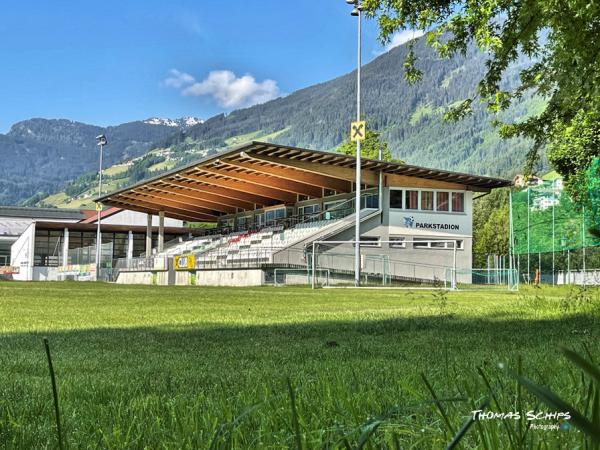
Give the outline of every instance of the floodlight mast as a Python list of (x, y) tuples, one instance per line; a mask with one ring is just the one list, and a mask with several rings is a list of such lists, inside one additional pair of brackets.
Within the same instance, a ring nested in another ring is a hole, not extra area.
[[(355, 262), (354, 272), (355, 278), (354, 283), (356, 287), (360, 286), (361, 259), (360, 240), (360, 222), (361, 200), (361, 142), (358, 138), (356, 141), (356, 167), (355, 190)], [(361, 121), (361, 76), (362, 54), (362, 0), (346, 0), (346, 3), (354, 6), (350, 16), (357, 17), (358, 27), (357, 64), (357, 112), (356, 121)]]
[[(101, 215), (102, 209), (99, 202), (96, 207), (97, 211), (97, 225), (96, 248), (95, 262), (96, 268), (96, 279), (98, 280), (100, 274), (101, 254), (101, 247), (102, 243), (101, 234)], [(99, 174), (98, 197), (102, 196), (102, 179), (103, 157), (103, 149), (107, 142), (105, 135), (100, 135), (96, 137), (97, 144), (100, 148), (99, 159)]]

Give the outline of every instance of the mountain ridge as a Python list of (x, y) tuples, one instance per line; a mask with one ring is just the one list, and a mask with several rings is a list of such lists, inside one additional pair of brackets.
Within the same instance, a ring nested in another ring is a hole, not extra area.
[[(456, 123), (445, 122), (442, 115), (453, 105), (474, 95), (475, 87), (485, 70), (485, 56), (473, 46), (464, 55), (448, 60), (438, 58), (421, 37), (414, 44), (423, 78), (417, 85), (408, 86), (404, 78), (404, 60), (407, 50), (406, 46), (399, 46), (378, 57), (363, 67), (363, 110), (369, 127), (377, 129), (388, 143), (393, 156), (414, 165), (485, 175), (510, 177), (521, 169), (530, 142), (523, 139), (501, 140), (490, 123), (492, 118), (482, 104), (475, 105), (472, 115)], [(264, 140), (280, 144), (324, 150), (332, 150), (347, 138), (350, 120), (354, 120), (355, 108), (356, 70), (330, 80), (300, 89), (286, 96), (261, 104), (217, 115), (187, 128), (175, 128), (164, 125), (150, 125), (141, 121), (131, 123), (164, 128), (161, 135), (138, 142), (126, 133), (136, 130), (127, 130), (127, 123), (120, 126), (124, 128), (107, 130), (110, 145), (105, 148), (116, 153), (106, 161), (111, 174), (106, 190), (118, 188), (248, 140)], [(59, 206), (83, 204), (90, 201), (92, 188), (94, 184), (97, 159), (81, 170), (77, 179), (64, 177), (63, 185), (27, 196), (21, 194), (20, 201), (29, 197), (28, 203)], [(500, 116), (508, 121), (519, 120), (542, 109), (544, 101), (527, 97)], [(509, 86), (518, 81), (519, 65), (506, 72), (505, 83)], [(115, 135), (122, 132), (123, 145), (115, 152)], [(84, 148), (95, 145), (95, 140), (88, 135)], [(42, 150), (53, 142), (40, 142)], [(47, 197), (53, 191), (57, 195)], [(0, 204), (2, 186), (0, 182)]]

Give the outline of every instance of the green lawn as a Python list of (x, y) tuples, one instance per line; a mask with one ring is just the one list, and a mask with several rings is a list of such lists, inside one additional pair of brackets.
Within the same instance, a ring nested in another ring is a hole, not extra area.
[[(494, 393), (493, 411), (551, 410), (518, 388), (514, 378), (498, 367), (499, 362), (517, 372), (520, 358), (524, 375), (548, 386), (580, 407), (583, 398), (581, 374), (560, 354), (560, 345), (581, 351), (585, 344), (596, 358), (600, 358), (600, 302), (596, 291), (577, 296), (564, 289), (531, 290), (519, 293), (448, 293), (416, 291), (284, 288), (220, 288), (127, 286), (87, 283), (4, 283), (0, 284), (0, 448), (55, 448), (57, 444), (49, 375), (41, 337), (49, 337), (56, 372), (65, 439), (69, 448), (210, 448), (257, 448), (296, 448), (299, 442), (305, 448), (355, 448), (374, 429), (364, 448), (443, 448), (490, 391), (488, 382)], [(478, 421), (461, 441), (462, 448), (573, 448), (582, 444), (583, 434), (574, 429), (553, 431), (527, 429), (524, 421)], [(429, 382), (445, 414), (435, 405), (423, 377)]]

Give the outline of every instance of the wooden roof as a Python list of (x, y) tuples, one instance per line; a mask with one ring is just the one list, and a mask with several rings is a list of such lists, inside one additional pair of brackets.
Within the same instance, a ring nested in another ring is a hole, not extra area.
[[(154, 214), (163, 211), (167, 216), (188, 221), (216, 221), (219, 216), (242, 210), (254, 210), (256, 205), (269, 206), (279, 204), (295, 204), (299, 195), (317, 198), (323, 197), (323, 189), (335, 190), (339, 193), (351, 192), (355, 175), (355, 157), (336, 153), (318, 151), (268, 143), (253, 141), (176, 169), (98, 198), (101, 203), (115, 207)], [(511, 185), (509, 180), (440, 170), (389, 162), (361, 159), (362, 183), (368, 186), (377, 186), (378, 172), (460, 184), (472, 190), (483, 191)]]

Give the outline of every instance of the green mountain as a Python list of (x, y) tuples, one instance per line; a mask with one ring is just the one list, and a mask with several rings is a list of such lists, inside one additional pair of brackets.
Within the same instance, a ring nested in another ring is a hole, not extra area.
[(30, 197), (40, 198), (65, 187), (67, 183), (98, 166), (98, 151), (95, 137), (100, 134), (107, 134), (111, 144), (105, 148), (105, 162), (109, 165), (145, 154), (156, 143), (191, 125), (201, 123), (197, 119), (187, 118), (173, 121), (155, 118), (123, 124), (106, 128), (63, 119), (51, 120), (35, 118), (14, 124), (6, 135), (0, 134), (0, 204), (17, 204)]
[[(520, 139), (502, 141), (490, 123), (492, 118), (481, 105), (476, 105), (473, 115), (457, 123), (446, 123), (441, 116), (449, 107), (470, 96), (485, 69), (484, 55), (474, 48), (469, 49), (466, 55), (449, 60), (440, 60), (421, 38), (414, 46), (419, 59), (418, 64), (424, 75), (420, 83), (410, 86), (405, 82), (403, 64), (407, 46), (400, 46), (376, 58), (363, 68), (363, 108), (369, 127), (380, 130), (394, 156), (412, 164), (488, 175), (511, 176), (521, 170), (528, 143)], [(355, 73), (350, 73), (333, 80), (306, 88), (267, 103), (215, 116), (201, 123), (170, 135), (155, 145), (151, 152), (137, 155), (112, 170), (106, 190), (120, 187), (250, 139), (257, 139), (310, 148), (332, 150), (345, 139), (355, 112)], [(40, 202), (47, 205), (76, 206), (89, 203), (94, 188), (95, 174), (89, 173), (67, 186), (65, 191)], [(516, 120), (541, 110), (543, 101), (533, 98), (527, 98), (503, 114), (501, 119)], [(523, 60), (508, 72), (504, 82), (512, 86), (518, 78), (518, 69), (528, 61)], [(30, 202), (41, 200), (40, 195)]]

